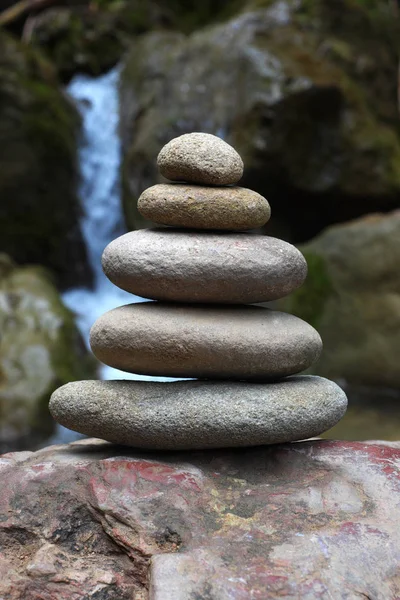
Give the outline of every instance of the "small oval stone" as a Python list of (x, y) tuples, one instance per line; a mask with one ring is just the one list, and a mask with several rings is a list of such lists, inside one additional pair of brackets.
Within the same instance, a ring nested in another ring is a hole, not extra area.
[(115, 443), (156, 450), (180, 450), (248, 446), (287, 442), (318, 436), (338, 422), (346, 411), (347, 399), (344, 393), (335, 383), (323, 378), (311, 376), (297, 376), (272, 384), (249, 384), (238, 382), (220, 382), (186, 381), (166, 383), (130, 381), (85, 381), (68, 383), (53, 393), (50, 403), (50, 412), (59, 423), (70, 429)]
[(306, 370), (318, 357), (322, 348), (321, 338), (313, 327), (295, 316), (261, 307), (247, 306), (200, 306), (143, 302), (119, 307), (104, 314), (96, 321), (91, 330), (90, 343), (95, 356), (105, 364), (124, 371), (153, 376), (214, 379), (274, 380)]
[(104, 251), (102, 261), (104, 272), (113, 283), (123, 289), (141, 297), (165, 301), (240, 304), (264, 302), (284, 297), (302, 284), (307, 274), (307, 263), (298, 249), (282, 240), (262, 235), (228, 234), (205, 232), (186, 232), (182, 230), (161, 229), (131, 231), (111, 242)]
[(197, 186), (182, 184), (159, 184), (151, 187), (143, 192), (138, 201), (138, 210), (144, 217), (157, 223), (172, 226), (199, 229), (234, 230), (246, 230), (261, 227), (269, 220), (271, 212), (268, 201), (256, 192), (245, 188), (237, 187), (215, 187)]
[(237, 183), (243, 175), (243, 161), (235, 149), (219, 137), (205, 133), (194, 132), (189, 134), (185, 134), (173, 139), (162, 148), (156, 160), (160, 171), (163, 176), (173, 181), (183, 181), (208, 185), (228, 185)]

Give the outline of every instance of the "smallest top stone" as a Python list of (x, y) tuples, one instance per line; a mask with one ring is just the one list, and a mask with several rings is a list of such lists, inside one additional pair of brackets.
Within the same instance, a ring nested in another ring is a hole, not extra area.
[(234, 148), (221, 139), (211, 134), (195, 132), (195, 133), (185, 134), (173, 139), (163, 147), (158, 156), (157, 163), (161, 174), (168, 179), (174, 181), (181, 181), (206, 185), (229, 185), (237, 183), (242, 178), (244, 165), (241, 158)]

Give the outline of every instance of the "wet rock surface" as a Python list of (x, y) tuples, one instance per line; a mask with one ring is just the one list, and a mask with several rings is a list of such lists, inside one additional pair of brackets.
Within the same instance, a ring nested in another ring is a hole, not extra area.
[(400, 551), (399, 508), (400, 443), (313, 441), (245, 450), (158, 454), (125, 449), (91, 439), (67, 446), (49, 447), (35, 453), (25, 452), (0, 456), (0, 528), (0, 596), (10, 600), (42, 599), (83, 600), (90, 597), (111, 600), (182, 600), (211, 597), (215, 600), (277, 599), (352, 598), (398, 598), (400, 591), (397, 557)]

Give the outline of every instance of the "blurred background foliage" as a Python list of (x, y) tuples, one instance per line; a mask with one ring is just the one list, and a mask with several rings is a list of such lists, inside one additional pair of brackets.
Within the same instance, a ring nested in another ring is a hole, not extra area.
[(308, 320), (320, 331), (325, 343), (324, 353), (314, 372), (333, 378), (346, 388), (351, 401), (348, 417), (327, 436), (400, 439), (400, 146), (399, 69), (400, 9), (396, 0), (206, 0), (198, 3), (181, 0), (19, 0), (1, 0), (0, 7), (0, 450), (31, 447), (48, 436), (52, 426), (47, 411), (47, 398), (57, 386), (72, 379), (98, 377), (98, 367), (88, 353), (77, 326), (76, 317), (65, 305), (63, 293), (80, 286), (96, 286), (90, 246), (82, 224), (85, 214), (79, 185), (83, 170), (79, 152), (84, 126), (82, 109), (70, 98), (68, 83), (81, 73), (97, 78), (119, 64), (120, 207), (126, 229), (147, 226), (136, 210), (136, 200), (144, 189), (160, 180), (154, 163), (160, 147), (172, 137), (190, 131), (205, 131), (219, 135), (237, 148), (245, 163), (244, 184), (269, 198), (273, 216), (264, 233), (281, 237), (300, 246), (309, 263), (309, 276), (303, 288), (277, 305)]

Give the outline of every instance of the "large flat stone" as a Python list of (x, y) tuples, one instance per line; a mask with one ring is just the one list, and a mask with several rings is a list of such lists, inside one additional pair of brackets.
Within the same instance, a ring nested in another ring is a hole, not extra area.
[(292, 315), (254, 306), (202, 306), (167, 304), (147, 302), (123, 306), (112, 310), (101, 316), (94, 324), (91, 331), (91, 347), (98, 359), (112, 367), (130, 372), (156, 376), (258, 380), (271, 380), (297, 373), (306, 369), (318, 358), (322, 347), (321, 337), (312, 326)]
[(265, 302), (283, 297), (299, 287), (306, 277), (307, 265), (303, 256), (295, 247), (279, 239), (261, 235), (216, 233), (212, 232), (189, 232), (167, 229), (148, 229), (128, 233), (116, 239), (107, 246), (103, 255), (103, 269), (109, 279), (119, 287), (141, 297), (165, 301), (225, 303), (252, 303)]
[(337, 423), (345, 413), (347, 402), (344, 392), (334, 383), (324, 378), (309, 376), (297, 376), (275, 383), (260, 384), (237, 382), (184, 381), (169, 383), (134, 381), (84, 381), (68, 383), (53, 393), (50, 403), (50, 411), (58, 422), (68, 428), (90, 436), (101, 438), (111, 442), (142, 448), (162, 450), (249, 446), (293, 441), (317, 436)]
[(399, 555), (400, 551), (400, 444), (331, 441), (323, 440), (253, 448), (188, 452), (144, 452), (91, 439), (64, 446), (52, 446), (38, 451), (9, 454), (0, 457), (0, 597), (9, 600), (206, 600), (225, 600), (393, 600), (400, 597)]
[(224, 230), (247, 230), (261, 227), (268, 222), (271, 212), (268, 200), (252, 190), (240, 187), (216, 187), (181, 184), (159, 184), (146, 189), (138, 199), (138, 210), (147, 219), (157, 223), (172, 226), (199, 229)]

